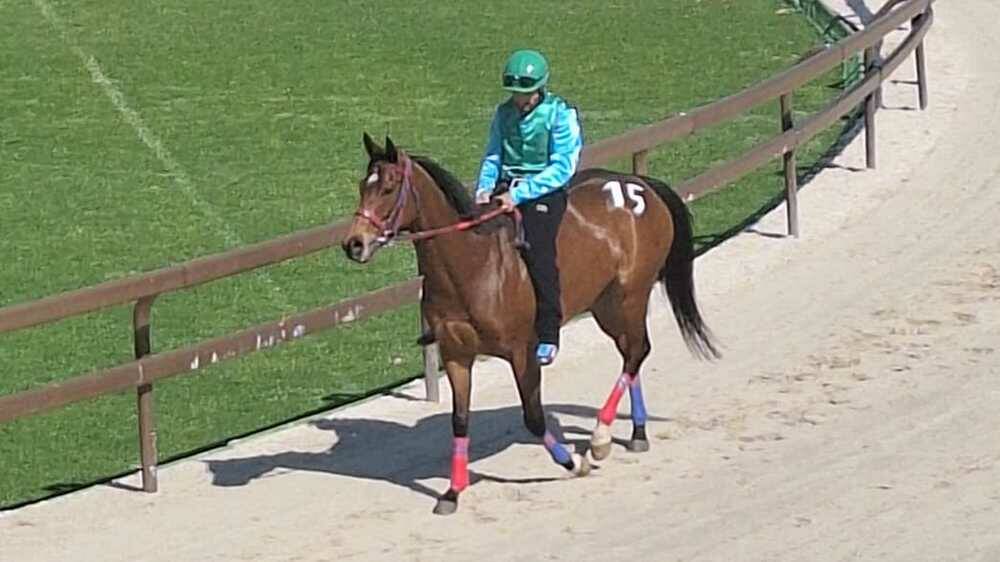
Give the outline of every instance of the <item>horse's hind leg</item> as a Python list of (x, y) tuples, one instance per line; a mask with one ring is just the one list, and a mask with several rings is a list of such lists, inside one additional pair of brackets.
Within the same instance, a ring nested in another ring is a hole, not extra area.
[(540, 438), (553, 460), (577, 476), (586, 476), (590, 471), (590, 466), (585, 456), (571, 452), (547, 429), (543, 406), (541, 400), (541, 371), (532, 348), (526, 346), (523, 351), (517, 352), (511, 362), (522, 403), (525, 425), (532, 434)]
[(591, 438), (591, 454), (598, 461), (610, 455), (612, 440), (610, 428), (616, 417), (619, 402), (625, 390), (629, 389), (633, 426), (632, 438), (628, 444), (628, 450), (639, 452), (649, 450), (649, 445), (645, 430), (647, 414), (640, 383), (639, 371), (651, 348), (646, 327), (646, 315), (649, 291), (632, 291), (628, 297), (623, 297), (619, 285), (607, 290), (591, 309), (601, 329), (612, 338), (623, 358), (623, 370), (599, 413), (597, 424)]

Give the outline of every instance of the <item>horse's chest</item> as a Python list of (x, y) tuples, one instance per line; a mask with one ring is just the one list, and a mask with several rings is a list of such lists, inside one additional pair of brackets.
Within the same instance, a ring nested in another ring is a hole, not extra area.
[(530, 279), (516, 254), (492, 251), (480, 254), (475, 261), (469, 260), (465, 267), (427, 267), (423, 269), (425, 276), (424, 309), (439, 338), (450, 338), (458, 345), (468, 345), (465, 328), (457, 328), (464, 324), (475, 333), (479, 349), (492, 349), (512, 340), (520, 341), (530, 337), (533, 330), (534, 300)]

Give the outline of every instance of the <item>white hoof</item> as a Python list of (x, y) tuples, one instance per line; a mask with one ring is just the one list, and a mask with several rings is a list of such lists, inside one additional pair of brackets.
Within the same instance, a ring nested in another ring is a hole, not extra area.
[(610, 455), (611, 450), (612, 440), (610, 426), (599, 422), (592, 435), (591, 444), (591, 454), (595, 460), (602, 460)]
[(577, 453), (573, 453), (571, 457), (573, 461), (573, 468), (572, 473), (578, 477), (583, 477), (589, 474), (591, 470), (591, 467), (586, 457)]

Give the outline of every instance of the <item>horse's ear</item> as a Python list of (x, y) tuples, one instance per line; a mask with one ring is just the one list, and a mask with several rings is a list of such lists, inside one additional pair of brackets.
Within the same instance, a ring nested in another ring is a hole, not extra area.
[(363, 135), (363, 141), (365, 148), (370, 160), (375, 160), (384, 155), (384, 151), (380, 145), (379, 147), (366, 131)]
[(398, 151), (395, 145), (391, 139), (386, 135), (386, 145), (385, 150), (386, 156), (388, 161), (392, 163), (398, 163)]

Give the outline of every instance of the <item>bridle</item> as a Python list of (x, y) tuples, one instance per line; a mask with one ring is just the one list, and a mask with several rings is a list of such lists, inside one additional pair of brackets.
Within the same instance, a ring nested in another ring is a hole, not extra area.
[(360, 207), (354, 215), (367, 220), (378, 229), (380, 233), (376, 240), (382, 246), (398, 236), (402, 215), (408, 196), (416, 200), (417, 196), (412, 187), (412, 161), (408, 156), (400, 155), (400, 165), (402, 169), (402, 183), (393, 206), (386, 218), (382, 219), (367, 207)]
[(398, 166), (402, 167), (402, 181), (393, 206), (386, 218), (379, 218), (374, 212), (367, 208), (360, 208), (354, 215), (366, 220), (378, 229), (379, 234), (375, 242), (381, 246), (385, 245), (394, 240), (407, 241), (415, 241), (424, 240), (447, 233), (464, 231), (491, 220), (508, 212), (514, 215), (517, 231), (520, 232), (521, 214), (516, 208), (509, 211), (500, 206), (474, 218), (457, 222), (446, 226), (404, 234), (400, 234), (400, 225), (402, 218), (402, 213), (409, 198), (413, 199), (415, 203), (419, 203), (419, 198), (412, 186), (412, 161), (407, 155), (400, 153)]

